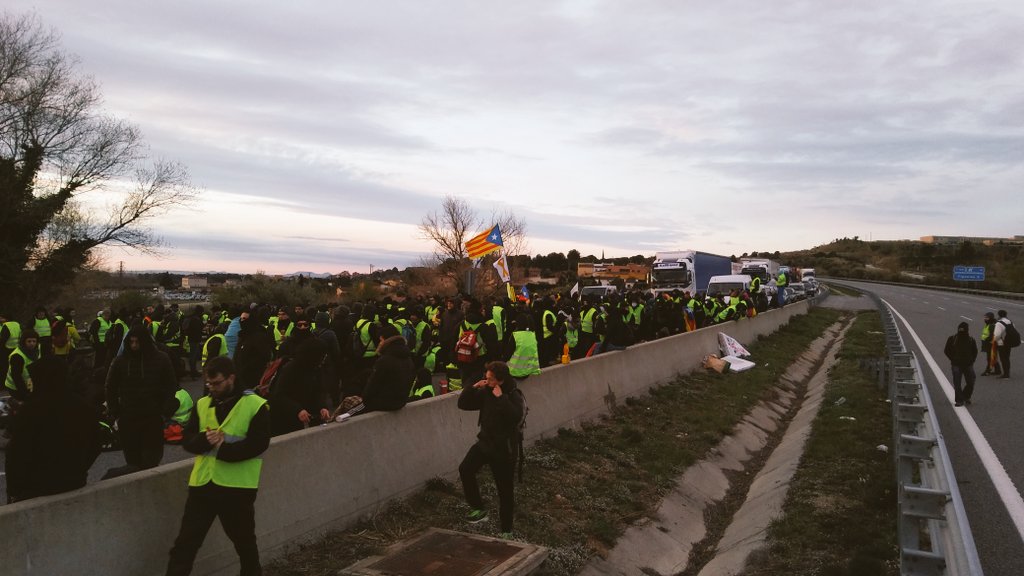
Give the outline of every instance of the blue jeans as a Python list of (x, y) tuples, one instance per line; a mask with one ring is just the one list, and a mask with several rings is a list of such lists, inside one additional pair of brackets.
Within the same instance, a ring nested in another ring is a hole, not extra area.
[[(960, 403), (971, 400), (976, 380), (976, 375), (973, 366), (959, 367), (954, 365), (952, 367), (953, 385), (955, 394), (954, 398), (956, 403)], [(966, 380), (966, 387), (961, 389), (961, 380)]]

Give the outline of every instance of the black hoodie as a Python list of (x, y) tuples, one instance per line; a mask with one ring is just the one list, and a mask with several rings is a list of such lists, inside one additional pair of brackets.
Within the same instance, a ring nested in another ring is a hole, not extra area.
[(961, 368), (973, 366), (978, 354), (978, 348), (975, 340), (967, 333), (967, 324), (963, 322), (958, 327), (958, 332), (948, 338), (944, 349), (944, 353), (954, 366)]
[[(175, 397), (178, 386), (175, 372), (168, 356), (157, 349), (147, 329), (143, 327), (129, 329), (125, 342), (124, 354), (115, 358), (111, 363), (106, 382), (106, 398), (109, 414), (116, 419), (125, 414), (135, 416), (159, 414), (165, 417), (171, 416), (179, 405)], [(131, 351), (130, 340), (136, 336), (141, 344), (138, 351)]]
[(367, 411), (378, 410), (391, 411), (401, 409), (408, 401), (410, 392), (415, 376), (414, 366), (405, 340), (400, 334), (386, 339), (377, 348), (378, 356), (362, 396)]
[(517, 385), (514, 379), (510, 377), (501, 384), (502, 397), (495, 397), (491, 388), (487, 385), (480, 388), (468, 387), (461, 391), (458, 400), (458, 408), (469, 411), (480, 410), (478, 422), (480, 429), (477, 443), (486, 455), (517, 457), (516, 446), (516, 437), (520, 420), (522, 419), (524, 407), (517, 392)]

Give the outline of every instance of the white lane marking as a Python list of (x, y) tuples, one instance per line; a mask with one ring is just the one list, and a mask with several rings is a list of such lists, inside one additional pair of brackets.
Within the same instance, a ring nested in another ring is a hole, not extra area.
[(946, 309), (940, 306), (937, 306), (938, 309), (944, 311), (946, 311)]
[[(963, 427), (990, 477), (1023, 542), (1024, 540), (1024, 500), (985, 437), (981, 432), (969, 411), (965, 408), (954, 408), (954, 412)], [(898, 313), (894, 307), (883, 299), (886, 304), (901, 321), (914, 340), (939, 383), (943, 392), (950, 403), (954, 402), (952, 385), (916, 333), (903, 316)]]
[(973, 320), (974, 319), (961, 315), (960, 317), (969, 322), (972, 322)]

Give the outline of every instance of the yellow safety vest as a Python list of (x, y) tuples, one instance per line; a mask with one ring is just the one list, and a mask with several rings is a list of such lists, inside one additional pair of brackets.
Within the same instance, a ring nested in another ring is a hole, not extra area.
[(13, 321), (9, 321), (3, 324), (9, 329), (9, 337), (4, 346), (9, 350), (12, 351), (18, 346), (21, 333), (21, 326), (19, 322)]
[(41, 319), (36, 318), (34, 321), (34, 325), (33, 329), (36, 331), (40, 338), (47, 337), (51, 336), (51, 325), (49, 320), (45, 318)]
[(363, 348), (363, 358), (377, 356), (376, 347), (371, 345), (370, 321), (366, 319), (360, 319), (356, 324), (356, 331), (357, 333)]
[(554, 319), (556, 315), (550, 310), (545, 310), (542, 316), (541, 322), (542, 324), (542, 333), (544, 338), (547, 339), (551, 338), (555, 333), (548, 327), (548, 323), (545, 319), (550, 316)]
[(112, 325), (112, 323), (99, 316), (97, 320), (99, 324), (97, 332), (99, 343), (106, 343), (106, 335)]
[(217, 357), (228, 355), (227, 348), (226, 335), (217, 333), (207, 339), (203, 346), (202, 353), (202, 365), (205, 366), (209, 358), (209, 343), (215, 339), (220, 340), (220, 350)]
[(594, 326), (594, 316), (596, 312), (595, 308), (591, 307), (584, 314), (581, 318), (581, 325), (580, 329), (584, 332), (592, 335), (595, 331)]
[(500, 306), (496, 305), (492, 307), (492, 316), (496, 329), (498, 342), (504, 341), (504, 326), (501, 319), (504, 309)]
[(514, 377), (518, 378), (541, 373), (537, 339), (535, 333), (528, 331), (516, 331), (512, 333), (515, 342), (515, 350), (508, 362), (509, 373)]
[(179, 406), (172, 418), (175, 421), (184, 426), (188, 423), (193, 405), (193, 401), (188, 392), (183, 389), (179, 388), (175, 395), (179, 402)]
[[(33, 388), (28, 369), (29, 365), (33, 363), (33, 360), (26, 355), (19, 347), (9, 354), (8, 359), (8, 366), (10, 366), (10, 359), (16, 356), (22, 357), (24, 361), (22, 372), (22, 378), (26, 385), (27, 390), (31, 392)], [(13, 391), (17, 390), (10, 367), (5, 377), (5, 386), (9, 389)]]
[[(215, 451), (196, 456), (189, 480), (189, 486), (199, 487), (211, 482), (217, 485), (225, 487), (257, 489), (262, 465), (262, 458), (254, 458), (238, 462), (224, 462), (216, 458)], [(225, 433), (225, 443), (234, 443), (245, 439), (251, 422), (259, 410), (265, 405), (267, 401), (250, 391), (246, 391), (229, 413), (223, 423), (218, 422), (211, 397), (205, 396), (198, 401), (196, 408), (199, 419), (198, 430), (219, 430)]]

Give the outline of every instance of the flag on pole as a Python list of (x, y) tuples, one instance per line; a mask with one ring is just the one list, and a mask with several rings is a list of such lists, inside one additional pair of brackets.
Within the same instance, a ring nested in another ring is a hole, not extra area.
[(497, 260), (492, 264), (497, 271), (500, 277), (503, 282), (510, 282), (510, 276), (507, 261), (504, 252), (502, 252)]
[(575, 296), (580, 291), (579, 282), (576, 282), (576, 283), (570, 291), (570, 296)]
[(508, 295), (509, 301), (516, 301), (516, 295), (515, 291), (513, 287), (510, 283), (506, 283), (506, 287)]
[(526, 285), (524, 285), (521, 290), (521, 295), (523, 300), (525, 301), (529, 301), (531, 297), (530, 291), (528, 289)]
[(472, 238), (465, 245), (469, 258), (474, 259), (479, 258), (496, 250), (503, 246), (500, 230), (497, 224), (490, 229)]

